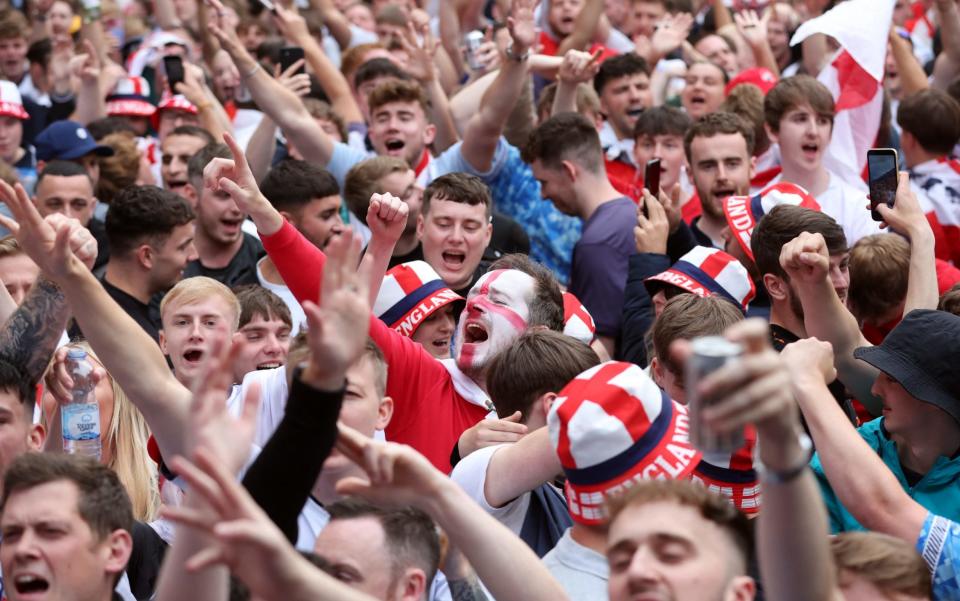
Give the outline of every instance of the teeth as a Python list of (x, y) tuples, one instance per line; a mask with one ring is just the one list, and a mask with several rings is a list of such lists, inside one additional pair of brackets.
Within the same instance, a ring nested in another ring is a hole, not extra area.
[(28, 575), (17, 576), (16, 581), (18, 583), (30, 583), (40, 580), (36, 576)]

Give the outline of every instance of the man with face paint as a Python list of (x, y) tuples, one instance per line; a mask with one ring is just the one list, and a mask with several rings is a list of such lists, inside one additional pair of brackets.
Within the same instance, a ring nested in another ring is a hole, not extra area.
[[(392, 329), (370, 313), (370, 336), (382, 351), (392, 373), (403, 377), (388, 377), (386, 394), (394, 400), (394, 414), (386, 432), (388, 440), (411, 445), (445, 473), (451, 471), (449, 453), (463, 432), (486, 416), (493, 408), (486, 391), (486, 373), (490, 360), (528, 328), (539, 327), (563, 331), (563, 302), (559, 287), (550, 271), (522, 255), (507, 255), (493, 264), (490, 271), (478, 280), (469, 292), (466, 307), (458, 326), (453, 359), (438, 361), (420, 345)], [(205, 185), (224, 189), (253, 220), (269, 256), (298, 301), (317, 300), (326, 258), (323, 252), (310, 242), (273, 207), (261, 193), (246, 162), (213, 161), (204, 173)], [(391, 249), (370, 248), (372, 253), (386, 252), (384, 264), (389, 260)]]

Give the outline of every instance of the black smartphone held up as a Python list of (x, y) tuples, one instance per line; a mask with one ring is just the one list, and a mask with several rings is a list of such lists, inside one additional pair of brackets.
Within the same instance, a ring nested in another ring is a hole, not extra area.
[(655, 158), (647, 162), (645, 166), (644, 177), (644, 188), (648, 190), (654, 197), (658, 198), (660, 189), (661, 159)]
[(267, 10), (274, 14), (277, 14), (276, 8), (274, 4), (271, 0), (258, 0), (260, 5)]
[[(285, 72), (297, 61), (305, 58), (305, 54), (303, 48), (295, 46), (281, 48), (279, 57), (280, 57), (281, 74)], [(304, 64), (292, 75), (302, 74), (306, 72)]]
[(184, 70), (182, 58), (178, 56), (163, 56), (164, 68), (169, 87), (172, 93), (176, 94), (176, 84), (184, 81)]
[(882, 217), (876, 209), (879, 204), (884, 203), (891, 207), (894, 207), (898, 183), (898, 155), (895, 149), (887, 148), (869, 149), (867, 158), (869, 183), (870, 203), (872, 218), (876, 221), (882, 221)]

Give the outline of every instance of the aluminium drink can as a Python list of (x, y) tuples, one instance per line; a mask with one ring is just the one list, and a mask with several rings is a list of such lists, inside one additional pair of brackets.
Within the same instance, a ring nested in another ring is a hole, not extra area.
[(744, 347), (719, 336), (708, 336), (694, 339), (691, 345), (691, 354), (685, 365), (685, 385), (687, 396), (690, 424), (690, 433), (691, 443), (698, 449), (705, 453), (733, 453), (745, 444), (743, 429), (726, 433), (718, 433), (705, 426), (701, 415), (702, 409), (712, 404), (713, 400), (700, 398), (697, 392), (697, 385), (711, 373), (742, 356)]
[(484, 33), (479, 30), (474, 30), (464, 34), (464, 49), (465, 59), (470, 69), (474, 71), (482, 69), (484, 65), (480, 63), (477, 53), (485, 38)]

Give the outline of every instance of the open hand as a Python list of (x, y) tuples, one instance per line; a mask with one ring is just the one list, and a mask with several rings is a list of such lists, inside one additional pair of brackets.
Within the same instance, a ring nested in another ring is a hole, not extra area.
[(354, 237), (352, 229), (347, 229), (340, 235), (333, 238), (325, 249), (327, 259), (323, 269), (322, 286), (319, 305), (309, 301), (303, 303), (308, 325), (307, 340), (311, 353), (308, 367), (303, 376), (317, 387), (327, 390), (336, 390), (342, 387), (346, 371), (363, 353), (368, 336), (370, 315), (369, 286), (369, 265), (363, 265), (358, 269), (360, 254), (360, 239)]
[(534, 17), (534, 12), (539, 0), (512, 0), (510, 15), (507, 20), (507, 26), (513, 41), (513, 48), (515, 55), (525, 52), (533, 46), (537, 40), (536, 24)]
[(250, 456), (250, 451), (257, 424), (256, 418), (259, 407), (259, 383), (254, 382), (247, 391), (240, 416), (236, 418), (229, 414), (226, 402), (233, 384), (232, 366), (242, 351), (244, 344), (242, 337), (237, 335), (232, 344), (226, 344), (214, 349), (202, 369), (202, 373), (196, 380), (186, 427), (185, 438), (187, 453), (193, 457), (200, 447), (207, 449), (215, 459), (233, 473), (239, 472)]
[(46, 219), (42, 218), (20, 183), (12, 187), (0, 180), (0, 201), (5, 202), (15, 219), (0, 215), (0, 224), (10, 230), (26, 253), (51, 280), (59, 282), (77, 271), (89, 269), (97, 254), (96, 244), (89, 232), (75, 219), (70, 219), (58, 214), (50, 216)]

